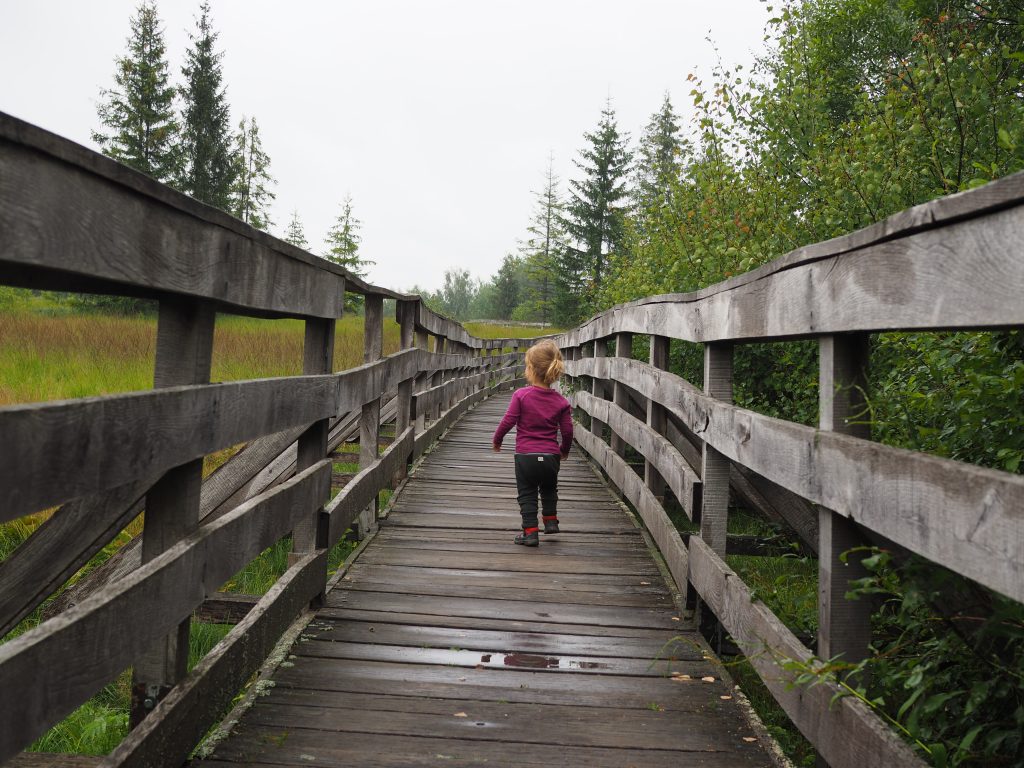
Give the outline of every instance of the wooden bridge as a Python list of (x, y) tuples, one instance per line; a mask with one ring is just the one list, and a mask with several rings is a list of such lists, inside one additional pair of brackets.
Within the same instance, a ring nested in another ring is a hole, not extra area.
[[(870, 636), (868, 606), (842, 597), (862, 567), (839, 556), (859, 543), (879, 542), (932, 560), (1018, 601), (1024, 600), (1024, 480), (1017, 476), (879, 445), (853, 420), (866, 390), (867, 334), (884, 331), (1017, 327), (1024, 324), (1021, 175), (906, 211), (866, 230), (790, 253), (765, 267), (694, 294), (654, 297), (614, 308), (559, 337), (578, 418), (576, 454), (562, 471), (564, 532), (531, 551), (510, 544), (517, 522), (509, 455), (489, 453), (489, 436), (522, 367), (519, 340), (478, 340), (413, 297), (381, 289), (70, 142), (0, 114), (0, 285), (138, 296), (160, 301), (153, 391), (0, 409), (0, 523), (55, 506), (57, 512), (0, 566), (0, 627), (14, 629), (144, 508), (145, 531), (91, 594), (68, 589), (60, 612), (0, 646), (0, 761), (15, 765), (538, 765), (775, 765), (780, 758), (690, 620), (686, 605), (707, 608), (749, 659), (774, 696), (829, 766), (924, 766), (922, 758), (833, 678), (808, 687), (793, 680), (819, 658), (862, 659)], [(723, 560), (741, 542), (726, 533), (730, 497), (790, 525), (819, 557), (819, 626), (815, 655), (766, 608)], [(774, 419), (732, 406), (733, 351), (737, 343), (819, 338), (821, 419), (817, 429)], [(304, 376), (210, 384), (213, 323), (217, 312), (305, 319)], [(34, 755), (20, 751), (128, 667), (133, 668), (133, 731), (105, 758)], [(233, 574), (289, 533), (293, 549), (288, 570), (265, 596), (252, 598), (218, 592)], [(334, 373), (332, 336), (348, 290), (365, 298), (365, 365)], [(192, 615), (234, 623), (232, 631), (190, 672), (186, 668)], [(671, 343), (704, 344), (704, 383), (700, 389), (667, 370)], [(331, 498), (332, 453), (358, 431), (361, 471)], [(363, 540), (352, 559), (328, 581), (327, 552), (354, 526)], [(382, 325), (386, 300), (401, 327), (401, 352), (382, 358)], [(684, 539), (664, 510), (672, 497), (700, 529)], [(244, 443), (244, 449), (204, 481), (202, 457)], [(632, 354), (637, 336), (646, 338), (647, 360)], [(388, 487), (397, 491), (383, 511), (376, 502)], [(382, 423), (394, 431), (380, 453)], [(215, 728), (200, 757), (192, 751)]]

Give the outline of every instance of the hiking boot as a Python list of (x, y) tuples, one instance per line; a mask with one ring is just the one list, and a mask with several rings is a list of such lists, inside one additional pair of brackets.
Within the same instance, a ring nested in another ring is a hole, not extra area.
[(558, 520), (556, 519), (550, 520), (544, 519), (544, 534), (555, 534), (560, 532)]
[(515, 544), (517, 544), (529, 547), (535, 547), (539, 546), (539, 537), (537, 529), (534, 529), (530, 532), (524, 532), (517, 535), (514, 540)]

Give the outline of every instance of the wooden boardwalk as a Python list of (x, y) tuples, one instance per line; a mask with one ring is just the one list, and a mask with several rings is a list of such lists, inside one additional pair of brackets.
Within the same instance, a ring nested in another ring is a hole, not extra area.
[(512, 435), (500, 455), (489, 451), (490, 436), (509, 399), (500, 395), (480, 405), (450, 431), (413, 474), (380, 531), (329, 596), (275, 675), (269, 695), (258, 697), (234, 731), (201, 765), (210, 768), (244, 765), (305, 766), (507, 765), (512, 766), (772, 766), (700, 636), (681, 631), (677, 606), (640, 533), (587, 463), (576, 454), (561, 468), (559, 513), (564, 533), (544, 537), (536, 550), (511, 543), (519, 524), (512, 464)]

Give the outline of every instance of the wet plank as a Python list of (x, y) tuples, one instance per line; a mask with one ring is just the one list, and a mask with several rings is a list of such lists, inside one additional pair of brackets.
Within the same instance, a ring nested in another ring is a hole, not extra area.
[(453, 428), (410, 477), (375, 539), (330, 594), (274, 676), (275, 686), (250, 709), (233, 732), (201, 766), (430, 765), (747, 766), (772, 765), (736, 701), (730, 684), (700, 636), (683, 629), (678, 605), (632, 519), (586, 463), (574, 454), (561, 468), (559, 514), (563, 533), (543, 537), (535, 550), (511, 542), (521, 523), (515, 498), (512, 440), (500, 455), (490, 451), (490, 437), (508, 402), (506, 396), (483, 402)]

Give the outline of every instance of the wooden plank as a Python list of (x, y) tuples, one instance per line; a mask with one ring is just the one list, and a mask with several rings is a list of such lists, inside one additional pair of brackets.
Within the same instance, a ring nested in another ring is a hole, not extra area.
[(390, 481), (398, 466), (406, 464), (413, 449), (415, 426), (410, 426), (400, 435), (394, 441), (377, 461), (361, 470), (351, 482), (327, 505), (325, 512), (329, 521), (326, 546), (333, 546), (350, 526), (356, 518)]
[(104, 762), (104, 766), (130, 766), (181, 765), (262, 662), (282, 634), (315, 595), (322, 591), (327, 562), (327, 550), (317, 550), (302, 557), (271, 587), (239, 624), (200, 661), (188, 676), (157, 706), (155, 710), (120, 743)]
[(828, 507), (910, 550), (1016, 600), (1024, 602), (1024, 478), (774, 419), (708, 398), (683, 379), (639, 362), (610, 359), (599, 361), (584, 359), (570, 363), (578, 374), (628, 378), (630, 386), (663, 404), (684, 423), (701, 430), (707, 442), (722, 454), (813, 503)]
[(80, 569), (141, 511), (143, 497), (155, 478), (147, 481), (131, 483), (97, 495), (71, 502), (58, 510), (32, 533), (29, 538), (0, 563), (0, 637), (4, 636)]
[[(361, 469), (368, 468), (377, 461), (380, 435), (380, 411), (381, 403), (379, 393), (378, 397), (364, 404), (360, 415), (360, 448), (359, 465)], [(383, 298), (378, 296), (367, 296), (365, 300), (364, 313), (364, 362), (371, 363), (381, 358), (383, 346)], [(371, 531), (376, 529), (379, 494), (374, 494), (367, 506), (360, 511), (357, 529), (357, 537), (360, 541)], [(385, 482), (391, 482), (389, 476)]]
[[(629, 333), (620, 333), (615, 335), (615, 357), (632, 358), (632, 349), (633, 335)], [(621, 382), (615, 381), (612, 386), (612, 399), (615, 405), (624, 410), (628, 407), (629, 392)], [(626, 441), (612, 427), (611, 444), (612, 450), (620, 456), (625, 456)]]
[(613, 432), (620, 436), (643, 457), (665, 481), (676, 496), (688, 517), (693, 518), (695, 510), (699, 509), (701, 481), (695, 472), (671, 443), (644, 423), (629, 414), (618, 405), (596, 398), (585, 390), (572, 393), (572, 404), (610, 426)]
[(665, 560), (668, 569), (679, 590), (684, 593), (687, 583), (687, 549), (678, 531), (643, 480), (616, 454), (601, 440), (578, 424), (573, 438), (593, 458), (636, 509)]
[(0, 646), (0, 677), (7, 683), (0, 691), (0, 717), (8, 725), (0, 731), (0, 761), (9, 758), (95, 692), (177, 624), (248, 561), (290, 531), (295, 518), (319, 502), (326, 495), (330, 477), (330, 463), (325, 461), (208, 525), (120, 581), (110, 585), (71, 610)]
[(193, 612), (193, 620), (213, 624), (238, 624), (246, 617), (259, 600), (261, 596), (235, 593), (216, 592), (204, 600), (201, 606)]
[(167, 293), (208, 300), (237, 311), (279, 316), (340, 317), (342, 312), (346, 271), (250, 227), (235, 218), (173, 190), (132, 169), (5, 114), (0, 114), (0, 227), (6, 244), (0, 257), (0, 282), (39, 289), (85, 291), (155, 297)]
[[(668, 369), (669, 344), (670, 340), (666, 336), (650, 335), (649, 363), (653, 368)], [(661, 405), (652, 400), (646, 399), (646, 424), (657, 434), (665, 436), (667, 426), (665, 409)], [(665, 486), (664, 479), (650, 459), (645, 459), (645, 481), (656, 498), (663, 498)], [(695, 502), (694, 508), (698, 507)]]
[(575, 346), (620, 332), (656, 334), (698, 342), (777, 338), (828, 333), (1003, 327), (1024, 324), (1024, 310), (1015, 299), (1024, 287), (1024, 267), (1014, 255), (1015, 232), (1020, 229), (1023, 180), (1018, 175), (967, 193), (941, 198), (907, 210), (853, 234), (801, 248), (760, 268), (694, 293), (654, 296), (607, 310), (572, 331), (555, 338), (560, 347)]
[[(329, 415), (336, 410), (338, 379), (332, 376), (299, 377), (172, 388), (154, 391), (0, 409), (0, 431), (6, 438), (0, 446), (0, 521), (7, 521), (68, 499), (98, 493), (247, 440)], [(50, 458), (61, 455), (63, 464), (76, 467), (76, 471), (56, 475)]]
[(51, 753), (25, 752), (14, 757), (5, 764), (6, 768), (96, 768), (102, 764), (102, 758), (93, 756)]
[(852, 696), (837, 696), (840, 690), (837, 684), (828, 680), (816, 681), (814, 685), (795, 685), (796, 671), (782, 667), (790, 661), (813, 665), (812, 655), (763, 603), (753, 601), (748, 587), (700, 538), (692, 537), (690, 544), (690, 578), (695, 588), (729, 632), (788, 716), (833, 768), (887, 768), (891, 766), (925, 766), (924, 762), (868, 707)]

